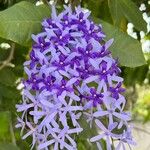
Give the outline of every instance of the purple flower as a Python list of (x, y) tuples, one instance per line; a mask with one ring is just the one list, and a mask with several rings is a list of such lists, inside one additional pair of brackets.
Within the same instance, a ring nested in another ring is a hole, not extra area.
[[(90, 12), (85, 13), (80, 6), (73, 11), (71, 10), (71, 6), (64, 6), (65, 10), (57, 16), (55, 6), (52, 6), (52, 17), (44, 20), (42, 23), (43, 31), (36, 35), (32, 35), (34, 42), (30, 55), (30, 60), (24, 63), (24, 69), (28, 78), (23, 80), (24, 88), (22, 94), (23, 100), (21, 104), (16, 105), (17, 111), (21, 113), (21, 117), (18, 117), (18, 123), (16, 127), (21, 129), (22, 138), (24, 139), (32, 135), (32, 148), (37, 145), (39, 150), (48, 150), (52, 145), (54, 150), (63, 149), (73, 150), (77, 149), (77, 144), (75, 141), (74, 136), (83, 130), (79, 123), (82, 113), (86, 115), (87, 121), (90, 125), (90, 128), (95, 123), (98, 128), (104, 132), (91, 138), (90, 142), (96, 142), (99, 149), (101, 149), (100, 140), (102, 139), (106, 140), (108, 150), (111, 150), (112, 138), (120, 141), (116, 148), (120, 148), (124, 143), (132, 143), (132, 136), (128, 136), (129, 132), (128, 123), (130, 119), (130, 115), (123, 111), (126, 101), (122, 93), (124, 90), (122, 86), (123, 79), (118, 76), (120, 70), (118, 67), (118, 61), (112, 58), (109, 48), (113, 41), (112, 39), (104, 43), (104, 39), (105, 35), (102, 31), (101, 25), (98, 25), (88, 19)], [(124, 129), (123, 133), (118, 134), (114, 132), (118, 129)], [(101, 122), (101, 120), (107, 120), (107, 122)]]
[(66, 80), (62, 80), (61, 83), (62, 84), (56, 84), (53, 86), (54, 87), (52, 88), (57, 90), (57, 94), (58, 96), (62, 94), (63, 91), (72, 92), (73, 92), (73, 88), (69, 87), (67, 84)]
[(65, 33), (65, 29), (63, 32), (59, 29), (54, 31), (55, 35), (56, 36), (51, 36), (50, 39), (53, 43), (54, 44), (57, 46), (57, 45), (61, 45), (62, 46), (66, 45), (71, 37), (71, 36), (68, 32), (67, 34), (67, 30)]
[(109, 119), (109, 124), (112, 124), (114, 122), (113, 119), (117, 118), (124, 121), (129, 121), (130, 119), (130, 115), (127, 113), (120, 111), (118, 111), (118, 106), (117, 108), (118, 104), (117, 104), (118, 102), (120, 106), (121, 104), (119, 102), (114, 100), (114, 103), (112, 98), (111, 100), (109, 97), (106, 97), (105, 101), (104, 99), (104, 104), (106, 108), (106, 110), (104, 110), (100, 109), (96, 111), (93, 115), (95, 117), (101, 117), (107, 115)]
[[(83, 97), (81, 98), (83, 98), (87, 101), (89, 101), (86, 105), (91, 105), (95, 107), (98, 105), (96, 104), (102, 104), (103, 100), (103, 94), (99, 94), (97, 93), (95, 88), (91, 88), (90, 91), (90, 95), (83, 95)], [(89, 107), (91, 106), (87, 106)]]
[(110, 50), (109, 52), (106, 48), (105, 50), (105, 46), (102, 46), (101, 51), (99, 52), (93, 52), (92, 56), (93, 58), (97, 58), (106, 56), (110, 54)]
[(33, 47), (34, 49), (38, 49), (42, 52), (47, 49), (49, 48), (50, 44), (50, 42), (45, 42), (44, 38), (42, 37), (38, 37), (38, 43), (34, 44)]
[(65, 70), (65, 67), (69, 65), (70, 63), (65, 61), (67, 57), (61, 54), (60, 56), (59, 54), (59, 61), (58, 62), (56, 61), (52, 62), (52, 65), (57, 67), (59, 71), (60, 70)]
[(112, 94), (112, 97), (116, 99), (120, 98), (119, 97), (119, 93), (125, 92), (125, 89), (121, 87), (122, 85), (122, 83), (120, 82), (115, 86), (117, 87), (110, 87), (109, 89)]
[(101, 134), (91, 138), (90, 141), (93, 142), (99, 141), (100, 139), (105, 138), (106, 138), (107, 148), (107, 150), (111, 150), (112, 149), (111, 146), (112, 142), (111, 144), (111, 137), (115, 137), (115, 134), (112, 133), (112, 129), (113, 130), (117, 127), (117, 123), (116, 122), (112, 124), (109, 125), (107, 129), (100, 121), (96, 119), (95, 122), (96, 124), (104, 133)]
[(126, 142), (128, 145), (136, 145), (136, 143), (133, 139), (131, 131), (131, 128), (128, 128), (126, 131), (124, 130), (122, 135), (120, 136), (119, 143), (116, 148), (116, 150), (120, 150), (122, 148), (124, 150), (126, 150), (125, 145)]

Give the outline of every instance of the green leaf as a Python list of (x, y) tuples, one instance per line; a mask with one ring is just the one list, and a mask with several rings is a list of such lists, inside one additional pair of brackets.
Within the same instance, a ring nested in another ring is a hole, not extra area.
[(1, 70), (0, 71), (0, 83), (1, 83), (8, 86), (14, 86), (15, 84), (16, 77), (12, 70), (9, 68), (5, 68)]
[(1, 49), (0, 47), (0, 62), (5, 61), (3, 60), (7, 59), (8, 55), (10, 51), (9, 49), (5, 50), (7, 49)]
[(98, 135), (98, 132), (96, 127), (94, 123), (93, 124), (91, 129), (89, 123), (86, 122), (86, 117), (84, 116), (83, 115), (81, 120), (79, 120), (79, 122), (82, 128), (84, 128), (84, 130), (78, 135), (76, 139), (77, 139), (77, 143), (79, 143), (78, 148), (78, 149), (85, 150), (85, 149), (88, 150), (92, 150), (90, 149), (94, 150), (97, 150), (97, 147), (95, 143), (92, 143), (87, 140), (88, 139), (92, 138), (94, 136)]
[(103, 30), (106, 34), (106, 40), (108, 40), (112, 38), (114, 38), (114, 42), (110, 49), (114, 58), (119, 58), (119, 61), (122, 66), (133, 67), (141, 66), (142, 65), (146, 64), (144, 57), (142, 52), (141, 45), (138, 41), (132, 38), (125, 33), (120, 31), (118, 28), (110, 24), (103, 21), (98, 20), (100, 19), (95, 19), (95, 21), (102, 24), (103, 28)]
[(127, 68), (129, 67), (122, 68), (122, 75), (124, 79), (124, 82), (125, 86), (132, 86), (134, 87), (136, 83), (137, 85), (137, 83), (141, 85), (142, 85), (144, 81), (148, 75), (149, 70), (148, 66), (149, 67), (148, 65), (143, 65), (145, 66), (142, 66), (134, 68)]
[(15, 0), (16, 3), (23, 1), (31, 2), (32, 3), (36, 3), (38, 1), (36, 0)]
[(112, 15), (114, 25), (115, 25), (119, 26), (123, 18), (125, 17), (129, 20), (128, 21), (133, 23), (136, 29), (140, 30), (141, 31), (146, 31), (146, 23), (143, 19), (142, 14), (139, 10), (135, 3), (130, 0), (108, 0), (109, 8), (111, 13), (111, 17)]
[(91, 138), (91, 137), (96, 135), (97, 133), (98, 135), (97, 128), (96, 129), (95, 125), (94, 123), (92, 128), (91, 129), (89, 123), (86, 122), (86, 117), (84, 116), (83, 115), (81, 120), (79, 120), (81, 127), (85, 128), (84, 129), (80, 134), (79, 136), (81, 140), (83, 137), (83, 139), (87, 138), (85, 139), (90, 138)]
[(121, 9), (124, 14), (124, 16), (129, 20), (127, 21), (132, 22), (137, 30), (144, 31), (146, 32), (147, 31), (146, 27), (146, 23), (143, 18), (142, 15), (142, 11), (141, 13), (135, 3), (130, 0), (117, 0), (115, 2), (117, 1), (117, 3), (120, 3)]
[(44, 18), (49, 16), (50, 15), (50, 11), (49, 10), (45, 5), (37, 6), (33, 5), (32, 3), (26, 2), (21, 2), (5, 10), (0, 12), (0, 37), (10, 40), (25, 46), (30, 46), (31, 42), (31, 34), (35, 34), (41, 31), (41, 22)]
[(16, 89), (16, 87), (12, 87), (8, 86), (10, 87), (0, 84), (0, 111), (3, 111), (8, 110), (14, 113), (16, 109), (15, 106), (21, 99), (21, 95), (19, 90)]
[(11, 140), (10, 127), (10, 119), (11, 121), (10, 113), (7, 111), (3, 111), (1, 112), (0, 110), (0, 141), (4, 140), (2, 141), (7, 140)]
[(104, 20), (110, 23), (112, 23), (112, 20), (111, 15), (109, 9), (107, 0), (93, 0), (95, 1), (89, 0), (82, 0), (82, 1), (84, 8), (87, 8), (91, 11), (92, 15), (92, 16), (103, 19)]
[(19, 150), (19, 148), (13, 144), (9, 143), (0, 143), (0, 150)]
[(113, 21), (113, 24), (119, 26), (120, 26), (121, 22), (124, 17), (120, 4), (118, 0), (108, 0), (108, 4), (110, 11)]

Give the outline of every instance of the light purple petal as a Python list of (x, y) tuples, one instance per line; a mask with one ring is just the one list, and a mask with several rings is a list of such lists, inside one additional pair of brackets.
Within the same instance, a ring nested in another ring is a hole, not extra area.
[(93, 116), (95, 117), (99, 117), (103, 116), (108, 115), (108, 111), (98, 111), (94, 113)]
[(105, 126), (97, 119), (96, 118), (95, 122), (98, 127), (105, 132), (107, 132), (107, 130)]
[(59, 110), (66, 111), (72, 111), (83, 110), (83, 107), (81, 106), (69, 106), (62, 108)]
[(16, 105), (17, 111), (18, 112), (24, 111), (32, 107), (34, 107), (34, 104), (32, 103), (30, 104), (28, 104)]
[(64, 90), (60, 96), (58, 96), (58, 98), (62, 104), (67, 105), (67, 103), (65, 99), (65, 98), (67, 94), (66, 90), (65, 92)]
[(67, 87), (73, 85), (77, 80), (77, 78), (73, 78), (69, 80), (66, 85)]
[(46, 148), (54, 143), (56, 141), (53, 139), (51, 140), (41, 144), (39, 144), (38, 149), (38, 150), (42, 150), (42, 149)]
[(23, 94), (27, 97), (33, 102), (35, 102), (35, 99), (33, 95), (28, 91), (24, 89), (23, 92)]
[(112, 150), (110, 140), (110, 139), (107, 135), (106, 140), (106, 144), (107, 150)]
[(68, 78), (70, 78), (70, 76), (66, 71), (62, 70), (60, 70), (59, 73), (64, 76)]
[(55, 105), (50, 102), (46, 100), (42, 99), (40, 99), (41, 104), (42, 104), (47, 107), (51, 108), (55, 107), (53, 106)]
[(31, 130), (23, 136), (22, 139), (25, 139), (32, 134), (33, 134), (34, 131)]
[(89, 59), (89, 60), (91, 64), (95, 69), (99, 69), (99, 62), (98, 61), (93, 59)]
[(61, 46), (58, 46), (58, 49), (63, 53), (61, 54), (68, 55), (67, 51)]
[(68, 93), (67, 95), (71, 98), (76, 101), (80, 101), (80, 98), (72, 92), (73, 93)]
[(98, 142), (96, 142), (98, 149), (98, 150), (102, 150), (101, 144)]
[(130, 118), (129, 114), (125, 114), (124, 112), (124, 114), (122, 113), (114, 112), (113, 115), (120, 119), (123, 119), (121, 120), (127, 121), (131, 120), (131, 116)]
[(105, 48), (108, 49), (112, 44), (114, 40), (115, 39), (111, 39), (105, 43)]
[(112, 131), (112, 130), (116, 128), (118, 124), (119, 123), (115, 122), (113, 123), (108, 126), (108, 130)]
[(54, 150), (58, 150), (59, 149), (58, 144), (58, 142), (55, 142), (54, 146)]
[(89, 83), (94, 81), (98, 79), (100, 77), (98, 76), (91, 76), (87, 78), (84, 80), (84, 83)]
[(55, 4), (53, 2), (52, 8), (51, 6), (52, 10), (51, 16), (53, 20), (57, 20), (57, 16)]
[(69, 55), (66, 59), (67, 62), (71, 61), (74, 57), (79, 56), (81, 55), (76, 52), (73, 52), (70, 54)]
[(70, 142), (73, 146), (75, 149), (76, 147), (76, 142), (68, 135), (66, 135), (66, 137)]
[(75, 128), (73, 129), (69, 129), (67, 133), (70, 134), (82, 132), (84, 130), (81, 128)]
[(106, 134), (101, 134), (99, 135), (98, 135), (94, 137), (93, 136), (90, 140), (90, 142), (94, 142), (98, 141), (104, 137), (105, 135)]

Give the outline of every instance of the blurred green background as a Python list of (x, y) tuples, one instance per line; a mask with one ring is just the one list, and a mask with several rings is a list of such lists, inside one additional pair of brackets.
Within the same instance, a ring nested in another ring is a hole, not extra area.
[[(94, 21), (102, 24), (104, 32), (106, 33), (107, 37), (106, 39), (114, 38), (115, 41), (111, 49), (113, 57), (119, 59), (120, 65), (122, 71), (121, 75), (124, 79), (124, 87), (127, 89), (125, 94), (127, 101), (126, 109), (132, 112), (133, 117), (131, 123), (135, 123), (135, 131), (137, 131), (139, 135), (144, 133), (149, 136), (149, 131), (144, 126), (149, 127), (150, 115), (150, 1), (146, 0), (72, 0), (68, 1), (58, 0), (57, 5), (58, 10), (61, 11), (64, 3), (71, 3), (73, 7), (79, 4), (87, 11), (90, 10)], [(15, 105), (21, 101), (21, 91), (22, 87), (21, 80), (24, 75), (23, 66), (23, 62), (28, 59), (31, 46), (31, 34), (41, 32), (41, 21), (46, 17), (50, 17), (50, 10), (47, 6), (42, 4), (42, 1), (30, 0), (23, 1), (21, 0), (0, 0), (0, 150), (30, 150), (31, 139), (29, 137), (26, 141), (22, 141), (20, 135), (20, 131), (15, 128), (17, 114), (16, 112)], [(78, 149), (83, 150), (87, 149), (92, 150), (96, 149), (87, 143), (84, 136), (82, 136), (78, 142)], [(145, 144), (140, 148), (133, 148), (137, 150), (150, 150), (150, 142)], [(47, 1), (43, 0), (44, 4)], [(147, 145), (146, 149), (143, 147)], [(138, 139), (138, 137), (134, 137)]]

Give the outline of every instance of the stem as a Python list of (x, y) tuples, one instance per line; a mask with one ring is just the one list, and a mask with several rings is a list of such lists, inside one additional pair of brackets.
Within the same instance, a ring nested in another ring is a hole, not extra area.
[(80, 5), (81, 1), (82, 0), (70, 0), (69, 3), (71, 4), (72, 10), (74, 10), (76, 6)]
[(1, 70), (7, 66), (11, 61), (13, 59), (15, 47), (15, 43), (12, 43), (11, 45), (11, 49), (10, 53), (8, 57), (4, 62), (3, 60), (1, 67), (0, 65), (0, 70)]
[(46, 0), (42, 0), (43, 3), (51, 7), (50, 3), (48, 3), (50, 2)]
[(112, 149), (115, 150), (114, 140), (115, 139), (111, 138), (112, 142)]
[(15, 145), (16, 145), (16, 141), (13, 128), (12, 124), (12, 120), (10, 123), (10, 130), (12, 139), (12, 143)]

